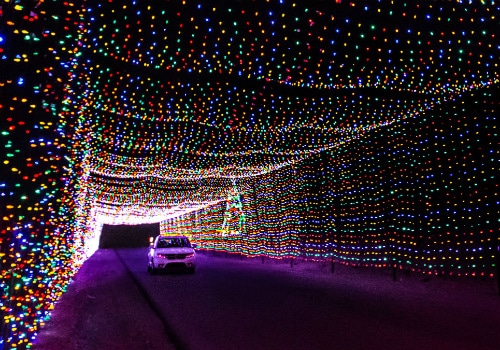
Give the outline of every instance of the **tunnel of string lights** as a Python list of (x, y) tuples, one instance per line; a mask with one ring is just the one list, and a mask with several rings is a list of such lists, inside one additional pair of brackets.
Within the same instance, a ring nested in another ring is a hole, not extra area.
[(142, 1), (35, 1), (11, 0), (0, 3), (1, 178), (0, 183), (1, 348), (28, 348), (81, 264), (97, 249), (102, 225), (159, 223), (161, 234), (185, 233), (203, 249), (251, 256), (337, 262), (354, 266), (393, 267), (433, 275), (495, 277), (499, 228), (498, 172), (500, 163), (498, 126), (500, 41), (498, 32), (500, 7), (495, 1), (290, 1), (286, 0)]

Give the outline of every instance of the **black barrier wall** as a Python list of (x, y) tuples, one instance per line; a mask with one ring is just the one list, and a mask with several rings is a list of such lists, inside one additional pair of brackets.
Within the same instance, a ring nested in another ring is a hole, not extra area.
[(159, 224), (144, 224), (140, 225), (103, 225), (99, 243), (99, 248), (103, 249), (110, 248), (120, 248), (124, 247), (128, 248), (137, 247), (147, 247), (149, 244), (149, 237), (156, 237), (159, 233)]

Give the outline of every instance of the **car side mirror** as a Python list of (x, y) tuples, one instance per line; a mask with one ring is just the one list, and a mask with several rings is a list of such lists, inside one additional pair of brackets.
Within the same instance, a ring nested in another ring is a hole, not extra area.
[(194, 243), (192, 244), (191, 245), (193, 249), (196, 248), (197, 248), (197, 244)]

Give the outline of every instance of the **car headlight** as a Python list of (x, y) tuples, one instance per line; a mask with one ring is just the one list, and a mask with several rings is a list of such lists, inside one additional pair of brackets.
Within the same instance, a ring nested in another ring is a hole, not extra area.
[(186, 257), (186, 259), (193, 258), (195, 257), (195, 254), (193, 253), (189, 254), (187, 254)]
[(164, 258), (162, 259), (166, 258), (166, 254), (162, 254), (158, 253), (157, 256), (157, 258)]

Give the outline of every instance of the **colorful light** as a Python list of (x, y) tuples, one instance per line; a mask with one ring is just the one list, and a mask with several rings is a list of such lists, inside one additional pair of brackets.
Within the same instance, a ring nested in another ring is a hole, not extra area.
[(0, 249), (2, 340), (0, 348), (28, 348), (81, 263), (95, 251), (103, 224), (161, 222), (162, 233), (182, 231), (204, 248), (248, 255), (317, 260), (333, 259), (347, 264), (382, 267), (395, 266), (424, 273), (494, 277), (496, 248), (500, 243), (498, 186), (499, 154), (498, 116), (500, 76), (499, 6), (495, 1), (417, 2), (384, 0), (375, 2), (212, 1), (146, 2), (130, 1), (15, 1), (0, 4), (0, 110), (2, 117), (0, 140), (2, 148), (0, 191)]

